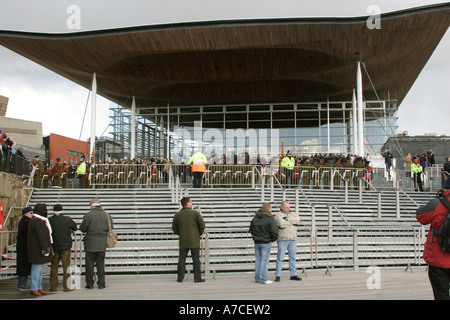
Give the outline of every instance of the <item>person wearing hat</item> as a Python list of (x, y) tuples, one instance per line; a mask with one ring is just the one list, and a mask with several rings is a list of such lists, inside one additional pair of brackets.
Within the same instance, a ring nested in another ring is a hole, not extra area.
[(33, 211), (32, 207), (25, 207), (22, 211), (22, 217), (18, 225), (18, 230), (16, 246), (17, 260), (16, 273), (18, 276), (18, 290), (21, 291), (29, 290), (29, 286), (27, 285), (28, 277), (31, 273), (31, 265), (28, 260), (27, 240), (28, 238), (28, 226), (29, 222), (33, 217)]
[(80, 163), (77, 168), (76, 173), (77, 176), (79, 180), (79, 188), (85, 188), (85, 183), (86, 167), (85, 158), (83, 155), (80, 159), (81, 162)]
[(422, 166), (418, 163), (418, 158), (416, 157), (413, 158), (413, 162), (411, 165), (411, 171), (413, 174), (414, 183), (414, 187), (415, 191), (419, 191), (417, 190), (423, 191), (422, 184), (422, 177), (421, 179), (423, 168), (422, 170)]
[(109, 229), (108, 218), (111, 223), (111, 230), (113, 227), (113, 221), (101, 206), (99, 198), (95, 198), (90, 201), (90, 211), (85, 215), (79, 228), (85, 235), (84, 239), (85, 257), (86, 258), (85, 269), (86, 288), (93, 289), (94, 283), (94, 266), (96, 266), (97, 274), (97, 284), (99, 289), (105, 288), (105, 263), (106, 243), (106, 239)]
[(284, 168), (285, 175), (286, 177), (286, 187), (289, 188), (291, 187), (293, 180), (293, 171), (296, 163), (294, 158), (289, 150), (288, 150), (286, 155), (282, 160), (280, 165)]
[(39, 203), (34, 207), (33, 218), (29, 221), (28, 228), (27, 248), (28, 250), (28, 259), (31, 264), (31, 272), (30, 291), (31, 295), (38, 296), (46, 294), (42, 287), (42, 276), (44, 265), (52, 261), (53, 254), (51, 244), (52, 244), (51, 229), (47, 217), (47, 206), (43, 203)]
[[(434, 297), (435, 300), (450, 300), (450, 296), (449, 292), (450, 286), (450, 253), (443, 251), (438, 241), (437, 233), (439, 233), (443, 220), (450, 211), (440, 199), (436, 197), (423, 206), (417, 209), (416, 214), (416, 218), (420, 224), (425, 225), (430, 224), (430, 228), (428, 232), (427, 239), (424, 246), (423, 257), (424, 261), (428, 264), (428, 274)], [(442, 197), (450, 201), (450, 177), (445, 182), (441, 193)]]
[(53, 209), (54, 215), (48, 219), (52, 227), (53, 249), (54, 254), (51, 265), (50, 278), (50, 286), (49, 291), (56, 291), (58, 286), (58, 271), (59, 263), (62, 262), (63, 272), (63, 288), (65, 292), (74, 290), (74, 288), (70, 288), (67, 282), (70, 276), (68, 269), (70, 265), (72, 241), (72, 233), (77, 230), (77, 225), (71, 218), (62, 214), (63, 210), (62, 206), (60, 204), (56, 204)]
[(33, 187), (36, 188), (40, 188), (41, 186), (41, 182), (43, 171), (44, 171), (43, 166), (39, 159), (39, 155), (36, 155), (33, 164), (32, 164), (35, 169), (33, 177)]
[(60, 187), (61, 185), (61, 178), (63, 167), (63, 165), (60, 158), (58, 158), (57, 157), (56, 162), (53, 166), (52, 171), (52, 186), (55, 186)]

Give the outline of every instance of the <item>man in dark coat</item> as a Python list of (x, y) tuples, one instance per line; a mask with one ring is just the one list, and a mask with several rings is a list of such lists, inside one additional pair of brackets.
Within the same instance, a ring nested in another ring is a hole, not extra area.
[(197, 211), (192, 209), (192, 200), (188, 197), (183, 197), (181, 201), (182, 209), (174, 216), (172, 224), (172, 229), (175, 234), (179, 235), (179, 257), (177, 269), (178, 277), (177, 281), (182, 282), (185, 275), (185, 263), (187, 255), (190, 249), (193, 262), (194, 274), (194, 282), (204, 282), (205, 280), (201, 278), (200, 257), (200, 238), (205, 229), (205, 224), (201, 214)]
[(29, 287), (27, 285), (28, 277), (31, 273), (31, 265), (28, 260), (27, 240), (28, 238), (28, 222), (32, 219), (33, 215), (33, 211), (32, 207), (27, 207), (22, 210), (22, 217), (18, 225), (18, 231), (16, 247), (17, 257), (17, 261), (16, 272), (18, 276), (18, 290), (21, 291), (29, 290)]
[(58, 284), (58, 269), (60, 261), (61, 261), (63, 269), (63, 288), (65, 292), (74, 290), (74, 288), (69, 288), (67, 284), (70, 274), (68, 271), (70, 265), (72, 241), (72, 233), (77, 230), (77, 225), (71, 218), (62, 214), (63, 209), (60, 204), (56, 204), (53, 209), (54, 215), (48, 219), (52, 228), (53, 248), (54, 256), (51, 264), (50, 281), (50, 291), (56, 291)]
[(28, 224), (28, 237), (27, 241), (28, 257), (29, 262), (32, 264), (31, 271), (30, 292), (32, 295), (39, 296), (46, 293), (42, 288), (42, 274), (44, 265), (52, 260), (53, 255), (51, 245), (52, 242), (51, 237), (51, 228), (47, 219), (47, 208), (45, 204), (37, 203), (34, 209), (34, 215)]
[(109, 230), (108, 218), (111, 224), (111, 230), (113, 227), (113, 222), (111, 218), (101, 206), (99, 199), (96, 198), (91, 200), (90, 205), (90, 210), (84, 217), (79, 229), (85, 233), (84, 242), (86, 261), (85, 267), (86, 269), (86, 289), (93, 289), (94, 281), (93, 277), (94, 275), (94, 266), (96, 266), (97, 274), (97, 283), (99, 289), (103, 289), (106, 287), (105, 282), (105, 264), (106, 242), (106, 237)]

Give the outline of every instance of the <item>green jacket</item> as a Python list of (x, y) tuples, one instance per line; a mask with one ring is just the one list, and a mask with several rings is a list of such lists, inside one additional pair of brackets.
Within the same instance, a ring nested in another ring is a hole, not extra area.
[[(108, 220), (108, 216), (106, 212), (100, 207), (94, 207), (85, 215), (82, 222), (80, 226), (80, 230), (85, 233), (84, 241), (84, 245), (85, 251), (92, 252), (102, 252), (106, 251), (106, 236), (109, 230)], [(113, 229), (113, 222), (110, 218), (111, 224), (111, 229)]]
[(187, 208), (183, 208), (178, 212), (174, 216), (172, 224), (172, 229), (175, 234), (179, 235), (179, 248), (200, 248), (200, 238), (203, 233), (205, 229), (205, 224), (203, 219), (199, 212), (195, 210)]

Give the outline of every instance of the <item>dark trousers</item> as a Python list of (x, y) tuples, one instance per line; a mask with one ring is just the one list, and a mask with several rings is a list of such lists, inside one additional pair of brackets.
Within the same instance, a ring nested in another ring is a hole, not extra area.
[(431, 286), (432, 286), (435, 301), (436, 300), (450, 300), (449, 292), (450, 286), (449, 287), (450, 279), (450, 269), (436, 267), (429, 265), (428, 274)]
[(196, 188), (201, 188), (202, 186), (202, 184), (203, 172), (193, 172), (193, 187)]
[(80, 174), (79, 176), (78, 174), (79, 184), (79, 188), (85, 188), (85, 176), (84, 174)]
[(193, 262), (194, 281), (197, 281), (201, 279), (200, 255), (200, 248), (180, 248), (179, 251), (179, 257), (177, 269), (178, 277), (178, 281), (183, 281), (185, 275), (186, 269), (186, 260), (189, 250), (191, 251), (191, 255)]
[(421, 175), (421, 173), (414, 173), (413, 175), (414, 181), (414, 185), (415, 191), (423, 191)]
[(96, 267), (97, 275), (97, 283), (99, 288), (105, 287), (105, 252), (92, 252), (86, 251), (85, 254), (86, 261), (85, 262), (85, 266), (86, 272), (85, 276), (86, 282), (86, 286), (93, 287), (94, 283), (94, 267)]

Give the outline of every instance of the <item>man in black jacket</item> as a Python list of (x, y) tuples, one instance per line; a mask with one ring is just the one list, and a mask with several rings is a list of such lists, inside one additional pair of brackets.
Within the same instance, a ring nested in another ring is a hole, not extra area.
[(277, 240), (279, 230), (272, 213), (272, 207), (270, 203), (264, 203), (262, 207), (256, 213), (255, 217), (252, 219), (249, 231), (250, 232), (255, 243), (255, 282), (265, 284), (269, 284), (274, 283), (268, 279), (268, 266), (271, 248), (271, 243)]
[(49, 291), (56, 291), (58, 286), (58, 269), (60, 261), (61, 261), (63, 269), (63, 288), (65, 292), (74, 290), (74, 288), (68, 288), (67, 282), (70, 276), (68, 269), (70, 265), (72, 241), (72, 233), (77, 230), (77, 225), (71, 218), (62, 214), (63, 209), (60, 204), (56, 204), (53, 209), (54, 215), (48, 219), (52, 227), (53, 249), (54, 255), (51, 263), (50, 282), (50, 286)]

